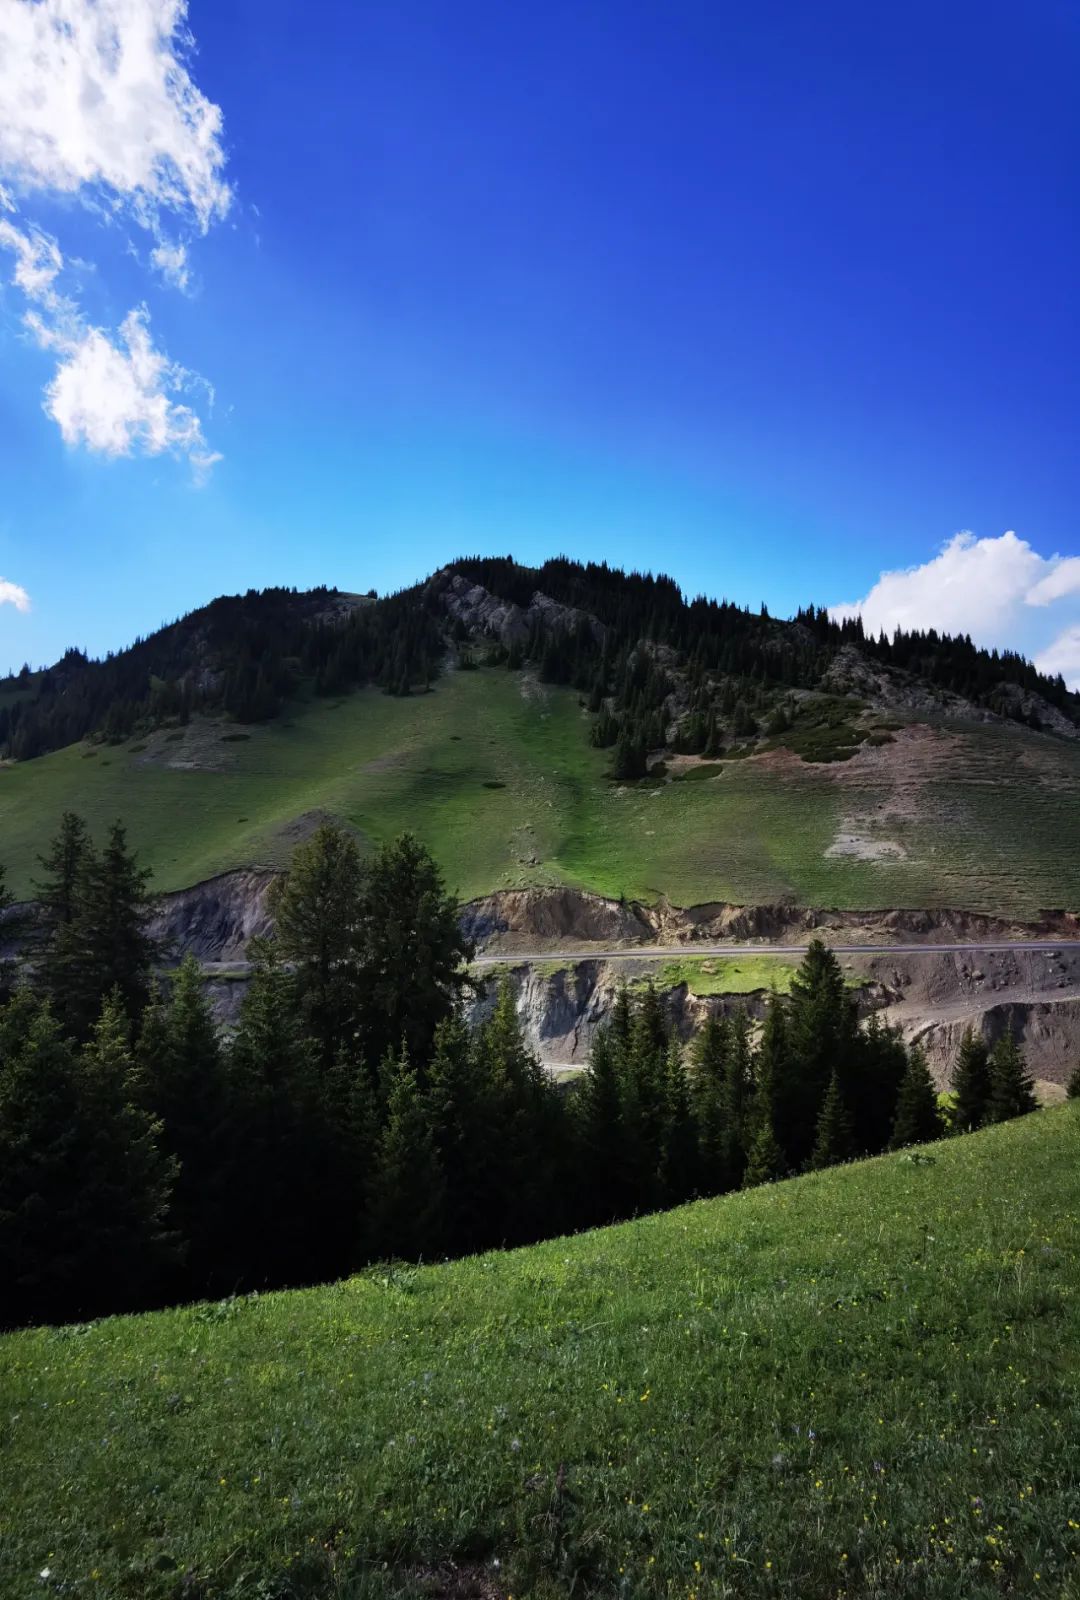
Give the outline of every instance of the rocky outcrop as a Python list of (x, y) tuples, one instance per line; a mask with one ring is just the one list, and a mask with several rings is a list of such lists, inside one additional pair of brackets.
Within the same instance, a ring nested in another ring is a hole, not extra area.
[(695, 943), (750, 942), (797, 944), (816, 934), (839, 943), (938, 943), (1033, 938), (1080, 939), (1080, 916), (1070, 911), (1048, 910), (1029, 922), (955, 910), (908, 910), (854, 911), (807, 908), (785, 902), (747, 906), (716, 902), (682, 908), (662, 900), (653, 906), (631, 901), (617, 901), (564, 887), (500, 891), (464, 906), (462, 921), (479, 950), (492, 953), (542, 952), (558, 944), (563, 950), (595, 943), (610, 948), (638, 945), (691, 945)]
[(450, 617), (459, 622), (470, 631), (498, 640), (505, 648), (524, 647), (535, 632), (586, 633), (598, 644), (603, 645), (607, 630), (597, 618), (576, 608), (565, 606), (538, 591), (533, 594), (527, 608), (493, 595), (482, 586), (449, 569), (444, 569), (429, 581), (427, 591), (443, 605)]
[(160, 897), (150, 931), (166, 945), (170, 959), (178, 961), (189, 953), (204, 963), (243, 962), (251, 938), (268, 935), (272, 926), (267, 903), (269, 890), (276, 874), (265, 870), (241, 869), (219, 875), (195, 886)]
[(556, 942), (563, 944), (591, 943), (611, 946), (650, 942), (656, 933), (647, 909), (633, 902), (613, 900), (564, 887), (557, 888), (501, 891), (465, 904), (461, 911), (462, 928), (479, 949), (512, 949), (516, 942), (535, 950)]

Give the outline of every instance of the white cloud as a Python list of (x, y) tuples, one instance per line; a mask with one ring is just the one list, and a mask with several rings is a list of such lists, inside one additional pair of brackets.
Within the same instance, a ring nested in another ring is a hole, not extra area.
[(132, 455), (137, 449), (151, 456), (168, 451), (189, 456), (197, 472), (205, 472), (218, 458), (208, 450), (198, 415), (174, 396), (191, 385), (193, 376), (172, 362), (154, 346), (150, 334), (148, 313), (144, 306), (128, 313), (116, 342), (100, 328), (82, 326), (75, 332), (57, 331), (31, 317), (30, 326), (45, 347), (56, 350), (61, 358), (56, 374), (46, 390), (45, 409), (69, 445), (81, 444), (110, 457)]
[(1080, 557), (1069, 557), (1057, 561), (1050, 572), (1037, 583), (1024, 598), (1028, 606), (1044, 606), (1069, 595), (1080, 592)]
[(11, 250), (16, 256), (13, 282), (29, 298), (48, 303), (53, 296), (53, 285), (63, 266), (63, 259), (56, 241), (34, 227), (25, 233), (5, 218), (0, 218), (0, 248)]
[(0, 0), (0, 249), (15, 255), (11, 280), (27, 301), (23, 321), (39, 345), (58, 354), (58, 366), (45, 391), (45, 410), (57, 423), (65, 440), (111, 456), (169, 451), (187, 456), (200, 478), (219, 457), (207, 447), (198, 415), (177, 395), (200, 381), (154, 348), (145, 306), (129, 312), (116, 335), (94, 325), (73, 299), (59, 291), (66, 265), (58, 242), (15, 210), (36, 194), (77, 196), (97, 213), (124, 213), (148, 231), (154, 240), (149, 263), (161, 280), (185, 293), (191, 284), (188, 242), (226, 214), (232, 195), (225, 178), (221, 111), (195, 86), (186, 64), (194, 44), (186, 28), (187, 0)]
[(182, 244), (171, 244), (163, 241), (156, 246), (151, 253), (151, 262), (165, 281), (183, 292), (188, 290), (191, 277), (186, 247)]
[(1080, 594), (1080, 557), (1041, 556), (1028, 542), (1010, 531), (996, 538), (977, 538), (970, 532), (957, 533), (928, 563), (906, 569), (884, 572), (862, 600), (834, 605), (829, 611), (837, 621), (860, 614), (867, 633), (933, 629), (953, 634), (970, 634), (976, 643), (989, 647), (1012, 648), (1032, 654), (1039, 669), (1050, 674), (1061, 672), (1071, 687), (1080, 688), (1080, 625), (1061, 613), (1061, 603)]
[(1043, 672), (1049, 675), (1060, 674), (1072, 688), (1080, 688), (1080, 624), (1074, 624), (1057, 637), (1050, 646), (1035, 657), (1035, 665)]
[(101, 194), (111, 206), (128, 208), (148, 227), (163, 209), (186, 216), (202, 232), (228, 209), (231, 195), (223, 176), (222, 113), (195, 85), (184, 62), (192, 43), (186, 27), (187, 0), (0, 0), (0, 171), (19, 193)]
[(30, 598), (26, 590), (20, 586), (4, 578), (0, 578), (0, 605), (9, 604), (19, 611), (24, 613), (29, 611), (31, 607)]

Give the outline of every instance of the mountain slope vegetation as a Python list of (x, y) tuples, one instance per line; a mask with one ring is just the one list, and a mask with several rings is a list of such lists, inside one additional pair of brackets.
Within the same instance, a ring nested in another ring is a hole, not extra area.
[(1076, 1520), (1080, 1121), (1071, 1105), (961, 1139), (863, 1162), (530, 1249), (421, 1269), (383, 1267), (329, 1288), (236, 1299), (152, 1315), (15, 1334), (0, 1340), (6, 1479), (0, 1583), (5, 1593), (234, 1597), (598, 1595), (940, 1597), (1074, 1592), (1080, 1543)]
[(1080, 902), (1080, 868), (1060, 846), (1076, 823), (1080, 700), (1021, 660), (927, 633), (868, 640), (857, 621), (839, 625), (810, 608), (788, 623), (719, 602), (685, 600), (671, 581), (557, 560), (535, 570), (481, 557), (456, 563), (420, 586), (387, 599), (278, 590), (221, 600), (99, 664), (73, 652), (46, 674), (22, 673), (0, 684), (0, 820), (11, 887), (29, 895), (37, 857), (69, 805), (100, 829), (120, 814), (159, 888), (179, 887), (237, 865), (278, 866), (321, 814), (339, 815), (374, 846), (410, 825), (433, 850), (451, 885), (466, 898), (503, 887), (558, 883), (642, 899), (776, 901), (855, 907), (956, 905), (1021, 915)]

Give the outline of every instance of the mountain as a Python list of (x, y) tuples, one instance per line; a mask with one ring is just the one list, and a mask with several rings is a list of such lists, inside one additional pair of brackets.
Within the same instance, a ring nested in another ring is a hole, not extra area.
[(1080, 902), (1080, 869), (1062, 845), (1075, 829), (1080, 759), (1080, 698), (1021, 659), (930, 632), (875, 639), (811, 606), (788, 622), (711, 599), (686, 600), (672, 580), (558, 559), (533, 570), (507, 559), (465, 558), (393, 597), (276, 589), (220, 599), (102, 662), (72, 651), (46, 673), (23, 672), (0, 683), (0, 850), (15, 888), (28, 893), (36, 857), (65, 806), (84, 811), (94, 824), (121, 813), (160, 887), (178, 887), (234, 866), (278, 866), (319, 815), (338, 814), (373, 842), (411, 826), (425, 838), (462, 894), (560, 882), (645, 900), (771, 902), (858, 907), (955, 905), (1017, 915)]

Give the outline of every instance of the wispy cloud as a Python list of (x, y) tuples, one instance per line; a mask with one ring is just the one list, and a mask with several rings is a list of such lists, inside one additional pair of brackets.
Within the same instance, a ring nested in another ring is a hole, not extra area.
[(4, 578), (0, 578), (0, 606), (7, 604), (11, 605), (20, 612), (28, 612), (31, 608), (30, 598), (26, 590), (20, 586)]
[(221, 110), (198, 89), (187, 68), (193, 42), (187, 28), (187, 0), (0, 0), (0, 249), (14, 255), (10, 281), (26, 300), (24, 324), (40, 346), (56, 353), (59, 365), (45, 392), (45, 410), (57, 423), (66, 442), (112, 456), (169, 451), (188, 456), (200, 477), (218, 457), (208, 448), (199, 415), (179, 396), (199, 381), (153, 346), (145, 305), (129, 311), (116, 333), (93, 325), (63, 283), (65, 264), (60, 245), (26, 214), (37, 196), (74, 195), (99, 214), (125, 217), (151, 236), (150, 264), (160, 280), (186, 293), (192, 284), (188, 245), (228, 212)]
[(1060, 603), (1080, 594), (1080, 557), (1041, 556), (1030, 543), (1009, 530), (997, 538), (978, 538), (970, 532), (958, 532), (928, 562), (905, 569), (883, 572), (863, 599), (832, 606), (830, 615), (839, 620), (859, 614), (867, 632), (891, 634), (896, 628), (970, 634), (976, 642), (989, 646), (1029, 649), (1040, 669), (1052, 675), (1060, 672), (1071, 687), (1080, 688), (1080, 623), (1063, 615)]

